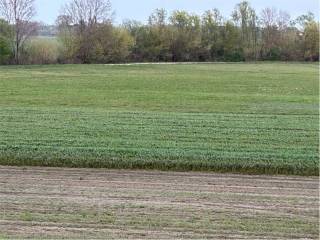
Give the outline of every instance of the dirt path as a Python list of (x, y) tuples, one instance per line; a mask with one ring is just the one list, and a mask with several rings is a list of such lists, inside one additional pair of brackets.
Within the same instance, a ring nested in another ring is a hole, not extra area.
[(0, 167), (0, 238), (76, 238), (99, 238), (103, 239), (110, 238), (162, 239), (166, 238), (221, 239), (299, 239), (318, 239), (319, 216), (318, 207), (319, 201), (318, 178), (310, 177), (262, 176), (227, 175), (223, 174), (163, 172), (151, 171), (128, 171), (81, 169), (35, 168), (22, 168)]

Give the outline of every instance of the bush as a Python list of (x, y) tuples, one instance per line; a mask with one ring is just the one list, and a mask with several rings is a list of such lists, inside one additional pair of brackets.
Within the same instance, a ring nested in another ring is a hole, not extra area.
[(93, 48), (95, 49), (95, 58), (93, 62), (98, 63), (116, 63), (127, 62), (128, 57), (130, 53), (130, 49), (133, 45), (133, 39), (129, 33), (126, 29), (119, 28), (115, 28), (111, 26), (102, 26), (98, 31), (98, 39), (99, 39)]
[(24, 55), (23, 61), (27, 64), (52, 64), (57, 63), (59, 55), (59, 45), (56, 39), (54, 38), (33, 38), (27, 45), (23, 55)]
[(274, 47), (270, 49), (267, 53), (265, 57), (265, 60), (275, 61), (277, 60), (281, 60), (281, 52), (279, 48), (275, 47)]
[(0, 64), (8, 64), (12, 55), (12, 50), (11, 46), (10, 41), (12, 30), (11, 26), (5, 21), (1, 19), (0, 20)]
[(245, 61), (245, 59), (243, 51), (241, 49), (237, 49), (227, 53), (225, 57), (225, 60), (229, 62), (238, 62)]
[(0, 64), (7, 64), (11, 56), (12, 52), (10, 47), (10, 43), (7, 40), (2, 37), (0, 37)]

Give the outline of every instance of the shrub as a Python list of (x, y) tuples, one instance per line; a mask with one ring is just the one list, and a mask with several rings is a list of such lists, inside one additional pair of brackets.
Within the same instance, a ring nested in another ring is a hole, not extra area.
[(56, 39), (54, 38), (34, 38), (28, 43), (24, 53), (25, 59), (24, 57), (24, 62), (28, 64), (50, 64), (57, 63), (57, 62), (59, 55), (59, 45)]
[(12, 52), (10, 47), (10, 43), (5, 39), (6, 38), (0, 37), (0, 64), (7, 64), (10, 58)]

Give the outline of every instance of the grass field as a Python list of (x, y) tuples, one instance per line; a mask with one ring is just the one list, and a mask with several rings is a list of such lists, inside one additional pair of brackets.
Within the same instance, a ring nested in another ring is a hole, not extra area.
[(80, 65), (0, 67), (0, 165), (17, 165), (79, 167), (131, 168), (172, 170), (197, 170), (231, 172), (308, 175), (319, 175), (318, 140), (319, 107), (318, 102), (318, 64), (207, 64), (185, 65), (134, 65), (128, 66)]

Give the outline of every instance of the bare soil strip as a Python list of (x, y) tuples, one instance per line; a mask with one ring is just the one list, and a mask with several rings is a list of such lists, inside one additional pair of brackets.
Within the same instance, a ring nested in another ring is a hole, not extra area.
[(190, 173), (147, 171), (135, 171), (80, 169), (34, 168), (0, 167), (0, 238), (58, 239), (63, 238), (73, 239), (86, 238), (95, 239), (118, 238), (141, 239), (171, 239), (175, 238), (212, 239), (319, 239), (319, 182), (317, 177), (274, 176), (257, 176), (199, 173), (194, 172)]

